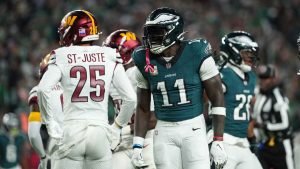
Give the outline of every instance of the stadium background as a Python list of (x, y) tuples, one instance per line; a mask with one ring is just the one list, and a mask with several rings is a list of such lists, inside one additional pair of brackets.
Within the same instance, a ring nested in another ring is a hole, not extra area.
[[(0, 110), (1, 114), (8, 112), (26, 115), (29, 111), (27, 104), (28, 93), (30, 89), (38, 83), (38, 67), (42, 57), (54, 49), (58, 47), (58, 41), (57, 28), (62, 18), (68, 11), (76, 9), (84, 9), (93, 12), (98, 21), (100, 31), (102, 32), (101, 40), (97, 43), (101, 45), (104, 38), (111, 32), (117, 29), (124, 28), (135, 32), (138, 36), (142, 36), (143, 25), (149, 12), (158, 7), (165, 6), (176, 8), (184, 17), (186, 35), (186, 39), (203, 37), (209, 40), (216, 51), (218, 51), (220, 38), (225, 34), (233, 30), (245, 30), (253, 34), (256, 38), (260, 47), (260, 64), (269, 63), (274, 64), (278, 70), (281, 82), (290, 101), (291, 111), (291, 115), (295, 131), (300, 131), (300, 76), (295, 75), (300, 67), (297, 58), (297, 50), (296, 41), (300, 32), (300, 0), (250, 0), (162, 0), (158, 1), (150, 0), (76, 0), (72, 1), (58, 0), (0, 0), (0, 7)], [(300, 143), (296, 137), (296, 150)], [(26, 131), (26, 126), (22, 128)]]

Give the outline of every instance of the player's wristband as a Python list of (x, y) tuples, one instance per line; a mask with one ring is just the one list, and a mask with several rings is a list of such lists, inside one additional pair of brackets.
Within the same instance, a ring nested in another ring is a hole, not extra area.
[(223, 141), (223, 136), (214, 136), (213, 139), (213, 141)]
[(133, 147), (131, 148), (135, 149), (136, 148), (141, 148), (139, 149), (143, 148), (143, 146), (139, 144), (133, 144)]
[(211, 114), (216, 115), (221, 115), (226, 116), (226, 111), (225, 107), (212, 107)]
[(133, 149), (136, 148), (143, 148), (144, 142), (144, 138), (136, 136), (134, 137), (133, 138)]

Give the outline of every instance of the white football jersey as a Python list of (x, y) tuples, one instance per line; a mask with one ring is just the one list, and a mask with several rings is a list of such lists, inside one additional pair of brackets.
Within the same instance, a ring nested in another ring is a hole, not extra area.
[[(111, 82), (117, 85), (123, 97), (127, 100), (135, 102), (134, 92), (126, 75), (123, 67), (120, 63), (122, 62), (120, 55), (115, 51), (117, 50), (108, 47), (92, 46), (71, 46), (67, 47), (63, 47), (53, 51), (49, 63), (48, 69), (45, 74), (48, 79), (44, 81), (44, 76), (41, 82), (45, 84), (48, 83), (52, 84), (56, 81), (60, 81), (63, 89), (64, 107), (65, 120), (94, 120), (100, 122), (108, 122), (108, 102), (108, 95)], [(128, 122), (120, 120), (119, 123), (123, 124)], [(43, 91), (47, 91), (48, 89), (44, 87)], [(132, 109), (128, 104), (126, 108)]]
[[(132, 86), (133, 86), (133, 88), (136, 94), (137, 79), (136, 81), (135, 74), (136, 74), (135, 72), (137, 68), (135, 66), (133, 67), (132, 67), (126, 70), (126, 74), (130, 81)], [(120, 97), (119, 94), (115, 86), (112, 83), (110, 90), (110, 95), (113, 99), (114, 100), (121, 99), (121, 95)]]
[[(52, 97), (50, 98), (53, 105), (55, 105), (54, 108), (54, 118), (59, 124), (62, 128), (64, 116), (63, 111), (63, 91), (59, 83), (52, 88)], [(38, 105), (43, 104), (38, 102), (39, 98), (38, 100), (37, 94), (38, 86), (34, 86), (29, 93), (28, 104), (30, 105), (34, 103), (37, 103)], [(42, 123), (44, 123), (45, 116), (44, 118), (45, 112), (42, 112), (44, 111), (40, 109)]]
[[(132, 86), (133, 86), (133, 88), (135, 92), (136, 95), (137, 88), (137, 84), (138, 80), (137, 79), (137, 75), (139, 71), (137, 67), (135, 66), (133, 66), (126, 70), (126, 74), (130, 81)], [(118, 91), (114, 85), (112, 84), (110, 91), (110, 96), (111, 96), (113, 100), (121, 99), (121, 97), (119, 95)], [(151, 94), (150, 110), (153, 111), (154, 111), (153, 95)]]

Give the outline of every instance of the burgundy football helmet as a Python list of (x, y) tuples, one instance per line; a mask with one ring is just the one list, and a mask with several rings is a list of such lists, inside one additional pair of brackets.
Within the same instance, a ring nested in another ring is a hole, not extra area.
[(39, 70), (39, 75), (40, 79), (41, 79), (45, 72), (46, 72), (50, 58), (51, 55), (49, 54), (47, 54), (42, 60), (40, 63)]
[(62, 20), (60, 26), (58, 30), (59, 36), (60, 34), (60, 40), (59, 42), (61, 46), (66, 46), (75, 45), (83, 42), (94, 41), (99, 39), (99, 35), (97, 22), (94, 16), (90, 12), (83, 10), (74, 10), (65, 15)]
[(113, 32), (107, 37), (103, 44), (105, 46), (106, 46), (117, 49), (121, 56), (124, 65), (130, 63), (132, 59), (131, 56), (131, 55), (133, 51), (136, 47), (141, 46), (141, 41), (136, 37), (135, 33), (129, 31), (124, 29), (120, 29)]

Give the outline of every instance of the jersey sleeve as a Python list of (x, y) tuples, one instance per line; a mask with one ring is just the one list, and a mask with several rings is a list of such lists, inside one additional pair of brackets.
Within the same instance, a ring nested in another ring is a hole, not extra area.
[(40, 132), (41, 124), (42, 123), (33, 122), (29, 122), (28, 127), (28, 136), (30, 143), (34, 149), (39, 155), (39, 157), (41, 157), (45, 156), (46, 153), (45, 152), (41, 136)]
[(28, 105), (37, 104), (38, 103), (37, 92), (37, 88), (39, 87), (36, 86), (34, 87), (33, 87), (29, 93), (28, 101)]
[[(29, 92), (28, 105), (31, 106), (35, 104), (39, 105), (38, 104), (38, 99), (37, 94), (38, 86), (34, 86), (36, 87), (33, 87), (31, 91)], [(39, 122), (40, 124), (41, 120), (41, 115), (39, 111), (32, 111), (34, 112), (30, 112), (28, 119), (29, 124), (31, 122)]]
[(144, 48), (143, 47), (139, 47), (137, 48), (136, 48), (132, 54), (132, 57), (136, 66), (136, 69), (138, 69), (140, 73), (141, 76), (143, 76), (143, 78), (147, 80), (147, 74), (144, 69), (144, 68), (146, 65), (146, 61), (145, 56), (146, 58), (145, 54), (146, 56), (145, 52), (146, 53)]
[(208, 57), (208, 58), (204, 60), (200, 68), (200, 76), (202, 80), (203, 81), (204, 81), (213, 77), (219, 74), (219, 72), (215, 63), (214, 59), (212, 57)]
[(119, 64), (118, 64), (116, 66), (113, 78), (113, 83), (118, 91), (118, 92), (122, 98), (122, 103), (119, 114), (115, 120), (117, 123), (118, 124), (122, 126), (126, 125), (129, 121), (130, 120), (135, 108), (136, 104), (136, 95), (134, 90), (129, 79), (126, 74), (123, 65)]
[(48, 69), (43, 76), (43, 77), (40, 82), (38, 88), (38, 90), (37, 94), (39, 99), (38, 100), (39, 107), (42, 114), (43, 121), (47, 124), (49, 121), (54, 120), (55, 108), (53, 107), (58, 105), (53, 105), (51, 101), (52, 93), (52, 88), (60, 81), (62, 74), (61, 76), (61, 72), (57, 65), (53, 65), (53, 64), (48, 66)]
[(138, 68), (136, 69), (135, 70), (135, 75), (137, 82), (137, 87), (144, 89), (149, 89), (149, 85), (148, 82), (144, 77)]
[(116, 100), (121, 99), (120, 95), (119, 95), (117, 90), (114, 85), (115, 84), (111, 84), (109, 94), (112, 98), (114, 100)]

